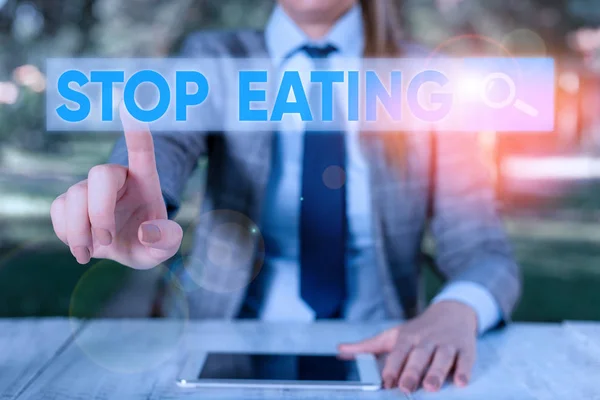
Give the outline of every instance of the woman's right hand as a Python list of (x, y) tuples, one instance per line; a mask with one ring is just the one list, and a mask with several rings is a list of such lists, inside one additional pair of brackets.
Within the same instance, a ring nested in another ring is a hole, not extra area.
[(128, 153), (129, 167), (109, 164), (93, 167), (89, 172), (88, 178), (74, 185), (54, 201), (51, 208), (51, 217), (55, 233), (70, 249), (72, 254), (80, 264), (87, 264), (91, 258), (109, 259), (136, 269), (148, 269), (158, 265), (175, 255), (181, 244), (183, 233), (182, 228), (175, 222), (168, 220), (166, 207), (162, 194), (157, 170), (152, 136), (147, 126), (141, 126), (124, 120), (125, 136)]

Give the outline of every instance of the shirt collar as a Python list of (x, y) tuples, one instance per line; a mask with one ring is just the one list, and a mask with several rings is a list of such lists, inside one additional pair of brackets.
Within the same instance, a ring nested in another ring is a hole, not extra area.
[(340, 18), (325, 37), (317, 41), (311, 40), (293, 21), (285, 12), (281, 6), (277, 4), (267, 24), (265, 32), (266, 42), (268, 51), (271, 57), (278, 65), (294, 51), (306, 44), (330, 44), (334, 46), (338, 49), (339, 55), (346, 57), (362, 57), (364, 50), (364, 38), (362, 12), (360, 5), (357, 4)]

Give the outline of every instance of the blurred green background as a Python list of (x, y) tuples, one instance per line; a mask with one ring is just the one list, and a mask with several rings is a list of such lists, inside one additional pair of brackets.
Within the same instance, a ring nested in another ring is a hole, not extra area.
[[(135, 272), (109, 262), (94, 262), (87, 267), (79, 266), (53, 234), (48, 212), (54, 198), (87, 175), (89, 168), (106, 160), (117, 134), (45, 133), (44, 67), (47, 57), (98, 57), (119, 56), (160, 57), (174, 54), (186, 34), (197, 29), (262, 28), (273, 5), (271, 0), (0, 0), (0, 317), (69, 315), (72, 294), (77, 284), (86, 285), (85, 297), (76, 299), (78, 316), (148, 316), (161, 271)], [(495, 179), (503, 213), (525, 280), (524, 295), (514, 319), (532, 321), (560, 321), (566, 319), (600, 319), (600, 189), (595, 162), (600, 161), (600, 56), (600, 4), (595, 0), (405, 0), (400, 10), (406, 36), (431, 48), (441, 46), (445, 53), (502, 55), (503, 48), (516, 55), (547, 55), (555, 57), (558, 67), (557, 131), (552, 134), (511, 134), (500, 136), (488, 131), (481, 134), (482, 152)], [(186, 227), (194, 220), (201, 197), (204, 163), (187, 187), (186, 203), (177, 219)], [(524, 174), (521, 166), (560, 156), (570, 174)], [(425, 276), (429, 297), (438, 289), (440, 281), (428, 270)]]

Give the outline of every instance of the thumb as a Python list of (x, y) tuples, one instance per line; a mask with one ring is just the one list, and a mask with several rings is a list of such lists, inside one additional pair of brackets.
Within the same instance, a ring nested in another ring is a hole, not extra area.
[(340, 344), (338, 347), (339, 352), (352, 354), (361, 353), (367, 353), (380, 354), (388, 352), (392, 347), (394, 342), (392, 337), (393, 331), (391, 329), (380, 334), (368, 339), (355, 343)]
[(158, 254), (162, 258), (166, 259), (172, 257), (178, 251), (182, 241), (183, 235), (183, 231), (180, 225), (173, 221), (165, 219), (146, 221), (138, 228), (138, 237), (141, 243), (148, 248), (158, 250), (153, 254)]

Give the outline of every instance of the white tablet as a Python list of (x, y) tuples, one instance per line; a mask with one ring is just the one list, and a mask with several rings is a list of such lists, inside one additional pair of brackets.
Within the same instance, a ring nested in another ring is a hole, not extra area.
[(251, 388), (274, 389), (323, 389), (373, 391), (381, 388), (381, 380), (378, 365), (374, 356), (369, 354), (356, 355), (352, 358), (335, 355), (260, 353), (233, 353), (212, 352), (208, 353), (194, 353), (189, 356), (177, 379), (177, 385), (186, 388)]

